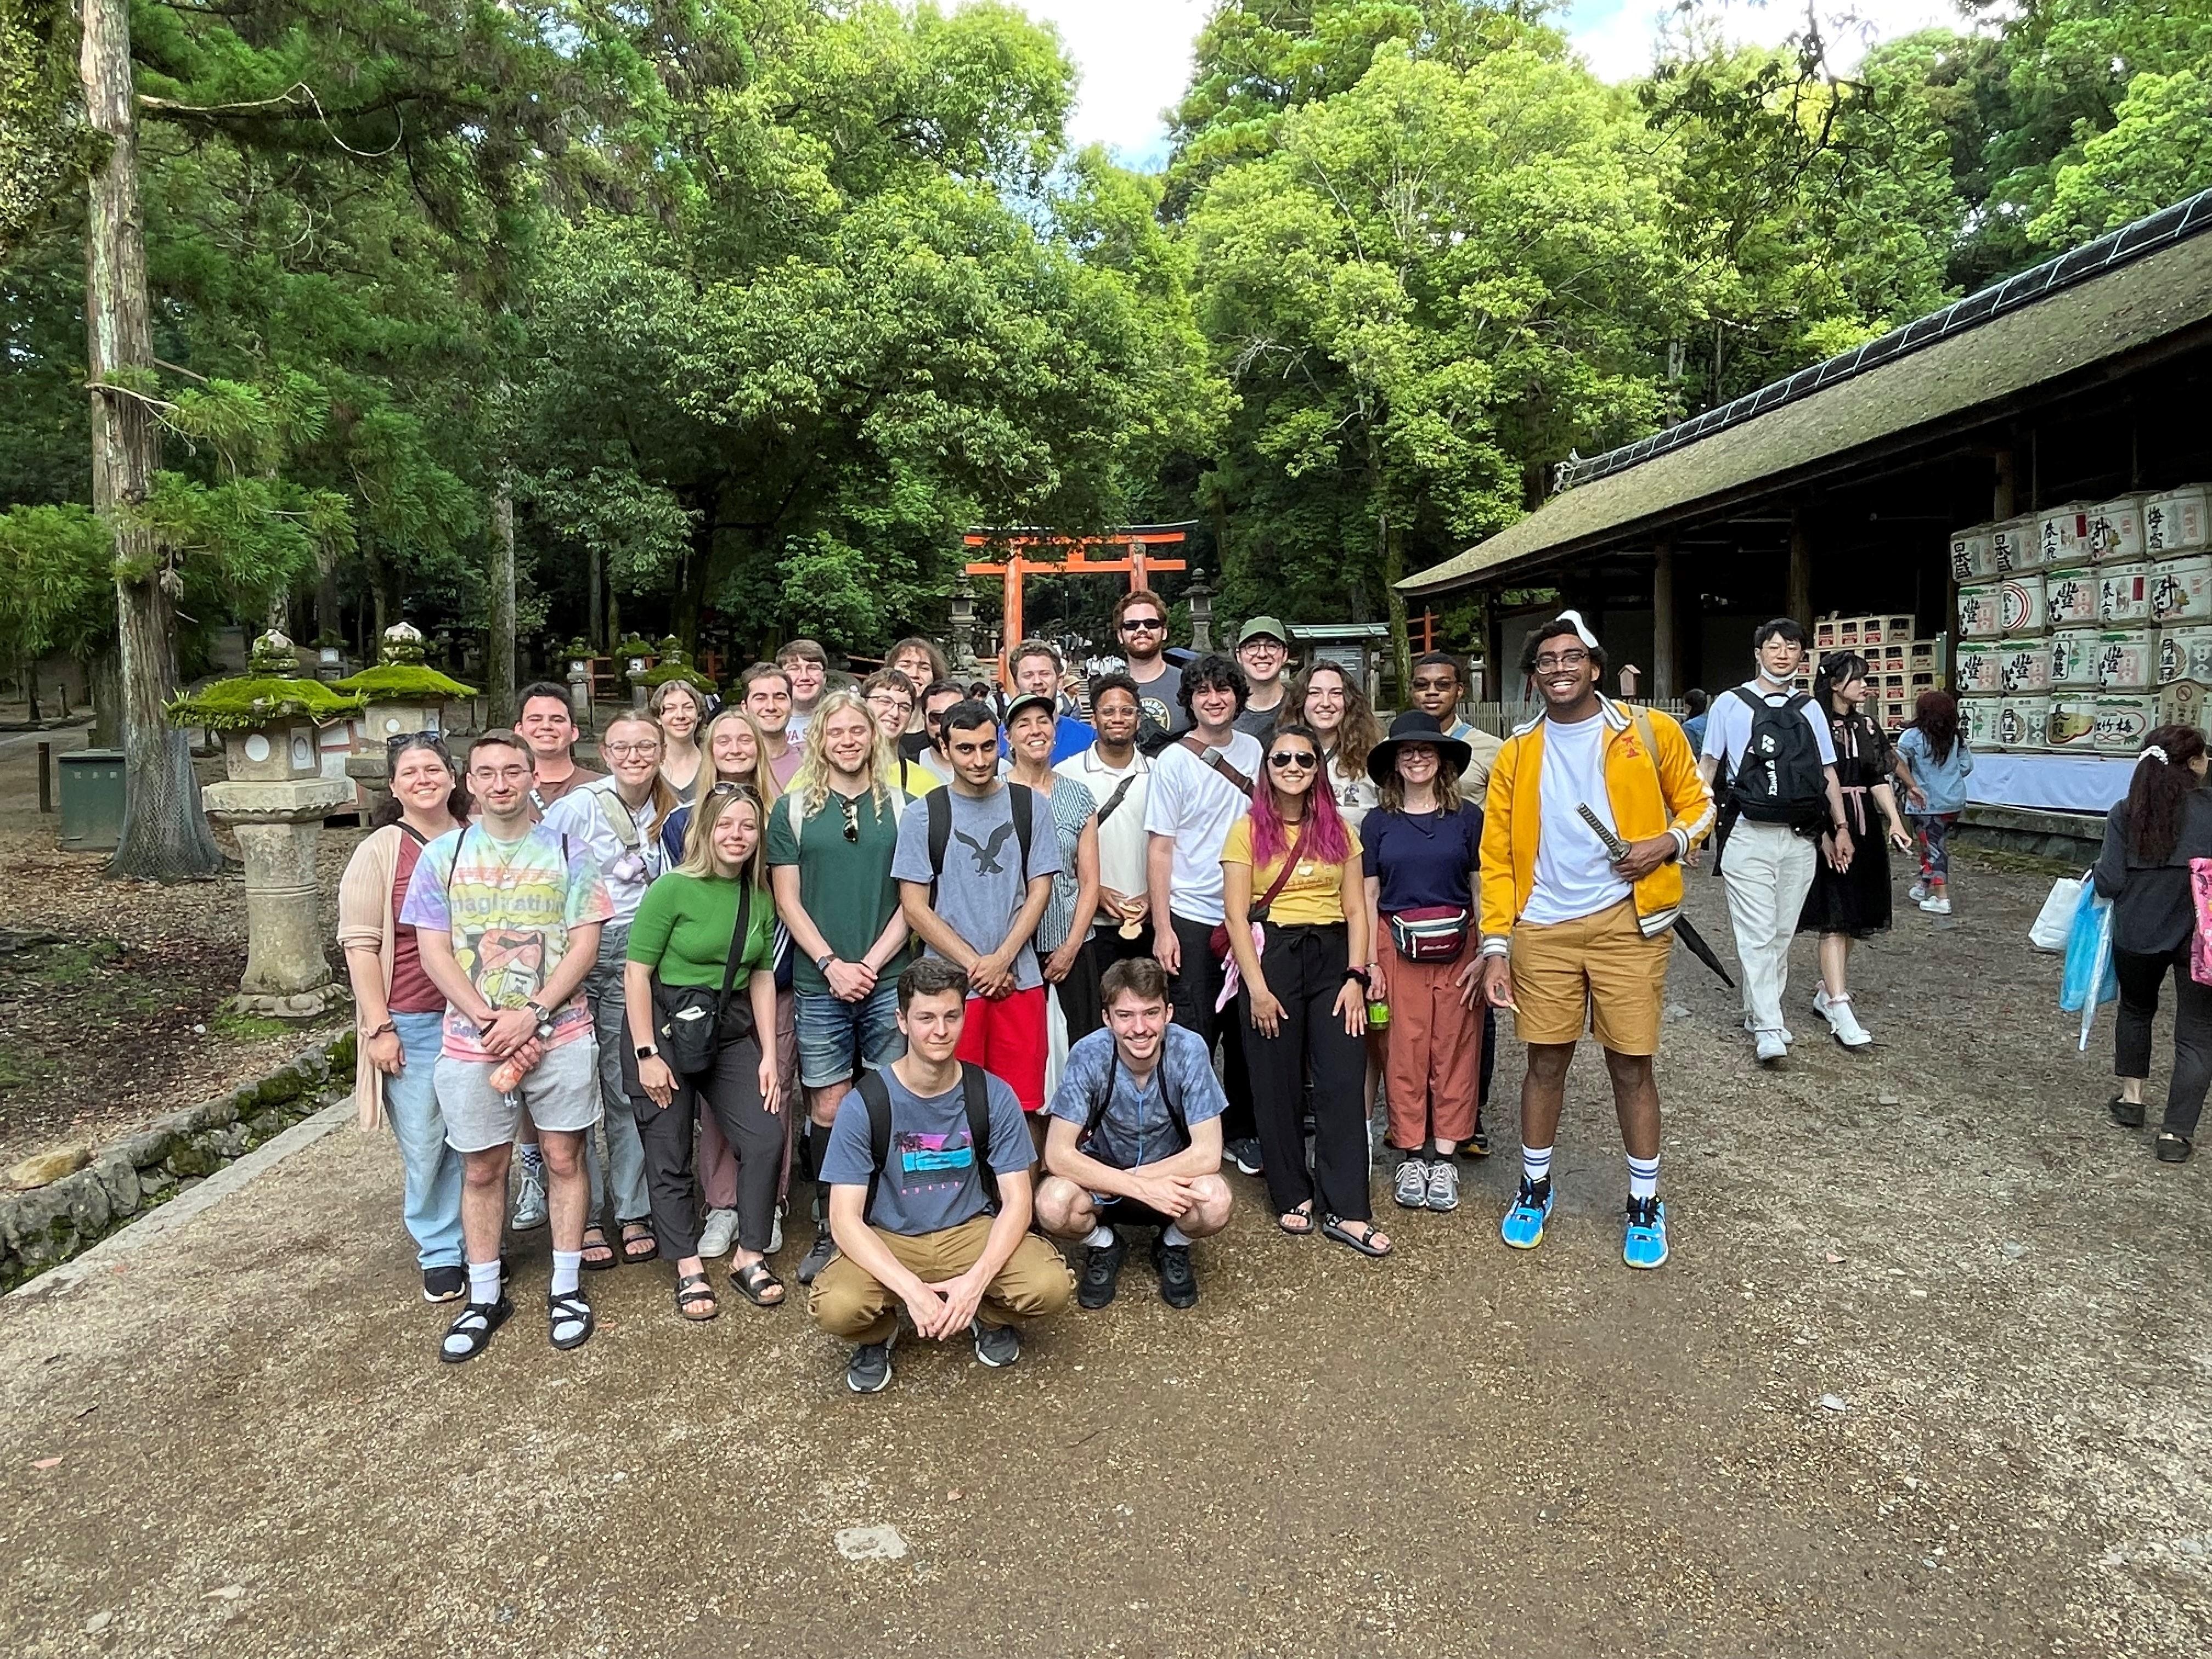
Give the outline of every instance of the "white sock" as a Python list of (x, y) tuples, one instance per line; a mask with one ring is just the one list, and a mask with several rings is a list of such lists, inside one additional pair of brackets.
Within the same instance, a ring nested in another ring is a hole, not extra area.
[(515, 1150), (525, 1170), (532, 1174), (541, 1175), (544, 1169), (541, 1149), (538, 1142), (519, 1144)]
[(1548, 1180), (1553, 1152), (1552, 1146), (1537, 1148), (1523, 1146), (1522, 1156), (1524, 1178), (1532, 1184), (1540, 1184)]
[(550, 1292), (556, 1297), (575, 1291), (579, 1287), (582, 1251), (551, 1251), (552, 1267)]
[(1110, 1246), (1115, 1241), (1115, 1235), (1111, 1227), (1100, 1224), (1096, 1225), (1082, 1242), (1088, 1248), (1103, 1248)]
[(1640, 1200), (1656, 1198), (1661, 1159), (1656, 1156), (1646, 1161), (1630, 1155), (1626, 1160), (1629, 1171), (1631, 1197)]
[(1188, 1245), (1192, 1241), (1182, 1231), (1178, 1224), (1172, 1224), (1162, 1231), (1161, 1241), (1164, 1245), (1173, 1247), (1182, 1247)]
[(471, 1302), (489, 1305), (495, 1304), (500, 1297), (501, 1270), (500, 1261), (495, 1258), (489, 1263), (468, 1263)]

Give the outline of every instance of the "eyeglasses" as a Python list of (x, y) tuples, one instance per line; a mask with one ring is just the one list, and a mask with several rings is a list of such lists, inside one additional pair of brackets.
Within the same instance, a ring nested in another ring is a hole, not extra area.
[(611, 757), (637, 757), (649, 756), (658, 752), (660, 746), (658, 740), (643, 740), (629, 743), (610, 743), (602, 744), (602, 752)]
[(1587, 651), (1570, 651), (1565, 653), (1540, 654), (1535, 659), (1534, 666), (1539, 672), (1583, 667), (1591, 660)]
[(1310, 751), (1274, 751), (1267, 757), (1269, 763), (1278, 768), (1288, 769), (1313, 769), (1318, 765), (1318, 757)]
[(1120, 625), (1122, 632), (1150, 631), (1164, 631), (1165, 625), (1164, 620), (1156, 617), (1125, 617)]
[(857, 801), (840, 795), (836, 797), (843, 818), (843, 839), (849, 843), (857, 843), (860, 836)]
[(1457, 684), (1456, 676), (1425, 677), (1416, 675), (1412, 682), (1413, 689), (1418, 691), (1434, 690), (1448, 690), (1455, 688)]
[(870, 694), (866, 701), (871, 707), (896, 712), (902, 715), (910, 714), (913, 706), (911, 701), (884, 693)]

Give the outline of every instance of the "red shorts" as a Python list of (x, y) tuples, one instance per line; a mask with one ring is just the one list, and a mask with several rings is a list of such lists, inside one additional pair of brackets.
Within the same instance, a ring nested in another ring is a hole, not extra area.
[(1046, 999), (1049, 989), (1041, 986), (997, 1000), (969, 998), (965, 1004), (965, 1023), (956, 1057), (978, 1065), (1011, 1085), (1025, 1113), (1042, 1111), (1048, 1045)]

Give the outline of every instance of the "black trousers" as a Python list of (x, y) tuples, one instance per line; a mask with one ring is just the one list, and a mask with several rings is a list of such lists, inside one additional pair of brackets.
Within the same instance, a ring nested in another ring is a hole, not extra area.
[(640, 1094), (634, 1102), (645, 1157), (653, 1228), (660, 1255), (673, 1262), (694, 1255), (698, 1249), (697, 1191), (694, 1158), (694, 1125), (700, 1110), (711, 1110), (738, 1161), (738, 1243), (748, 1252), (767, 1250), (785, 1153), (786, 1117), (765, 1110), (757, 1076), (763, 1052), (755, 1036), (724, 1043), (710, 1072), (678, 1077), (675, 1094), (664, 1109)]
[[(1275, 1036), (1264, 1036), (1251, 1023), (1251, 988), (1240, 988), (1237, 1005), (1271, 1201), (1278, 1213), (1287, 1213), (1317, 1196), (1322, 1212), (1353, 1222), (1370, 1220), (1368, 1116), (1364, 1103), (1365, 1050), (1362, 1037), (1347, 1033), (1334, 1006), (1346, 981), (1347, 936), (1344, 925), (1280, 927), (1268, 923), (1261, 963), (1267, 988), (1284, 1006)], [(1311, 1176), (1300, 1121), (1309, 1078), (1315, 1125)]]
[(2116, 1074), (2123, 1078), (2147, 1078), (2149, 1073), (2153, 1030), (2161, 982), (2171, 971), (2175, 981), (2174, 1060), (2163, 1121), (2164, 1129), (2193, 1139), (2212, 1075), (2212, 988), (2197, 983), (2190, 974), (2190, 946), (2185, 943), (2172, 954), (2143, 956), (2116, 949), (2112, 955), (2120, 993), (2116, 1023)]
[(1218, 1039), (1221, 1046), (1224, 1087), (1228, 1104), (1221, 1120), (1225, 1143), (1255, 1135), (1252, 1079), (1248, 1071), (1244, 1042), (1245, 1022), (1215, 1011), (1224, 976), (1224, 966), (1211, 951), (1210, 939), (1214, 924), (1170, 915), (1170, 921), (1181, 949), (1182, 971), (1170, 980), (1170, 1012), (1173, 1022), (1200, 1035), (1210, 1053)]

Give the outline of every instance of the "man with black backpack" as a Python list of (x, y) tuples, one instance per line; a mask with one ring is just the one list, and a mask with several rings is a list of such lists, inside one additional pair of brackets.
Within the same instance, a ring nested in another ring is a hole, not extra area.
[(1759, 1061), (1771, 1066), (1785, 1057), (1791, 1037), (1782, 1019), (1790, 949), (1815, 868), (1816, 839), (1832, 824), (1835, 867), (1847, 868), (1853, 851), (1836, 775), (1829, 722), (1792, 682), (1804, 655), (1804, 630), (1791, 618), (1778, 618), (1762, 624), (1754, 634), (1755, 678), (1711, 700), (1698, 766), (1723, 801), (1717, 869), (1723, 878), (1741, 971), (1745, 1028), (1754, 1038)]
[(1055, 1237), (1082, 1239), (1087, 1248), (1077, 1297), (1085, 1309), (1100, 1309), (1112, 1301), (1128, 1247), (1117, 1225), (1158, 1229), (1152, 1255), (1164, 1300), (1178, 1310), (1195, 1304), (1199, 1287), (1188, 1258), (1191, 1241), (1217, 1234), (1227, 1225), (1232, 1195), (1219, 1171), (1223, 1148), (1221, 1118), (1227, 1103), (1200, 1036), (1170, 1022), (1167, 976), (1156, 960), (1141, 957), (1117, 962), (1106, 970), (1100, 986), (1106, 1024), (1073, 1044), (1054, 1097), (1044, 1156), (1048, 1174), (1036, 1198), (1039, 1225)]
[(1055, 1249), (1032, 1233), (1031, 1144), (1016, 1096), (1003, 1080), (958, 1059), (968, 1011), (969, 975), (951, 963), (926, 957), (900, 975), (898, 1020), (907, 1052), (880, 1071), (866, 1073), (840, 1105), (823, 1160), (822, 1178), (830, 1187), (829, 1223), (839, 1250), (813, 1283), (809, 1310), (826, 1331), (858, 1344), (847, 1368), (847, 1386), (857, 1394), (878, 1392), (888, 1384), (902, 1307), (919, 1337), (940, 1341), (970, 1333), (979, 1361), (990, 1367), (1011, 1365), (1020, 1355), (1019, 1323), (1063, 1310), (1073, 1291), (1073, 1276)]

